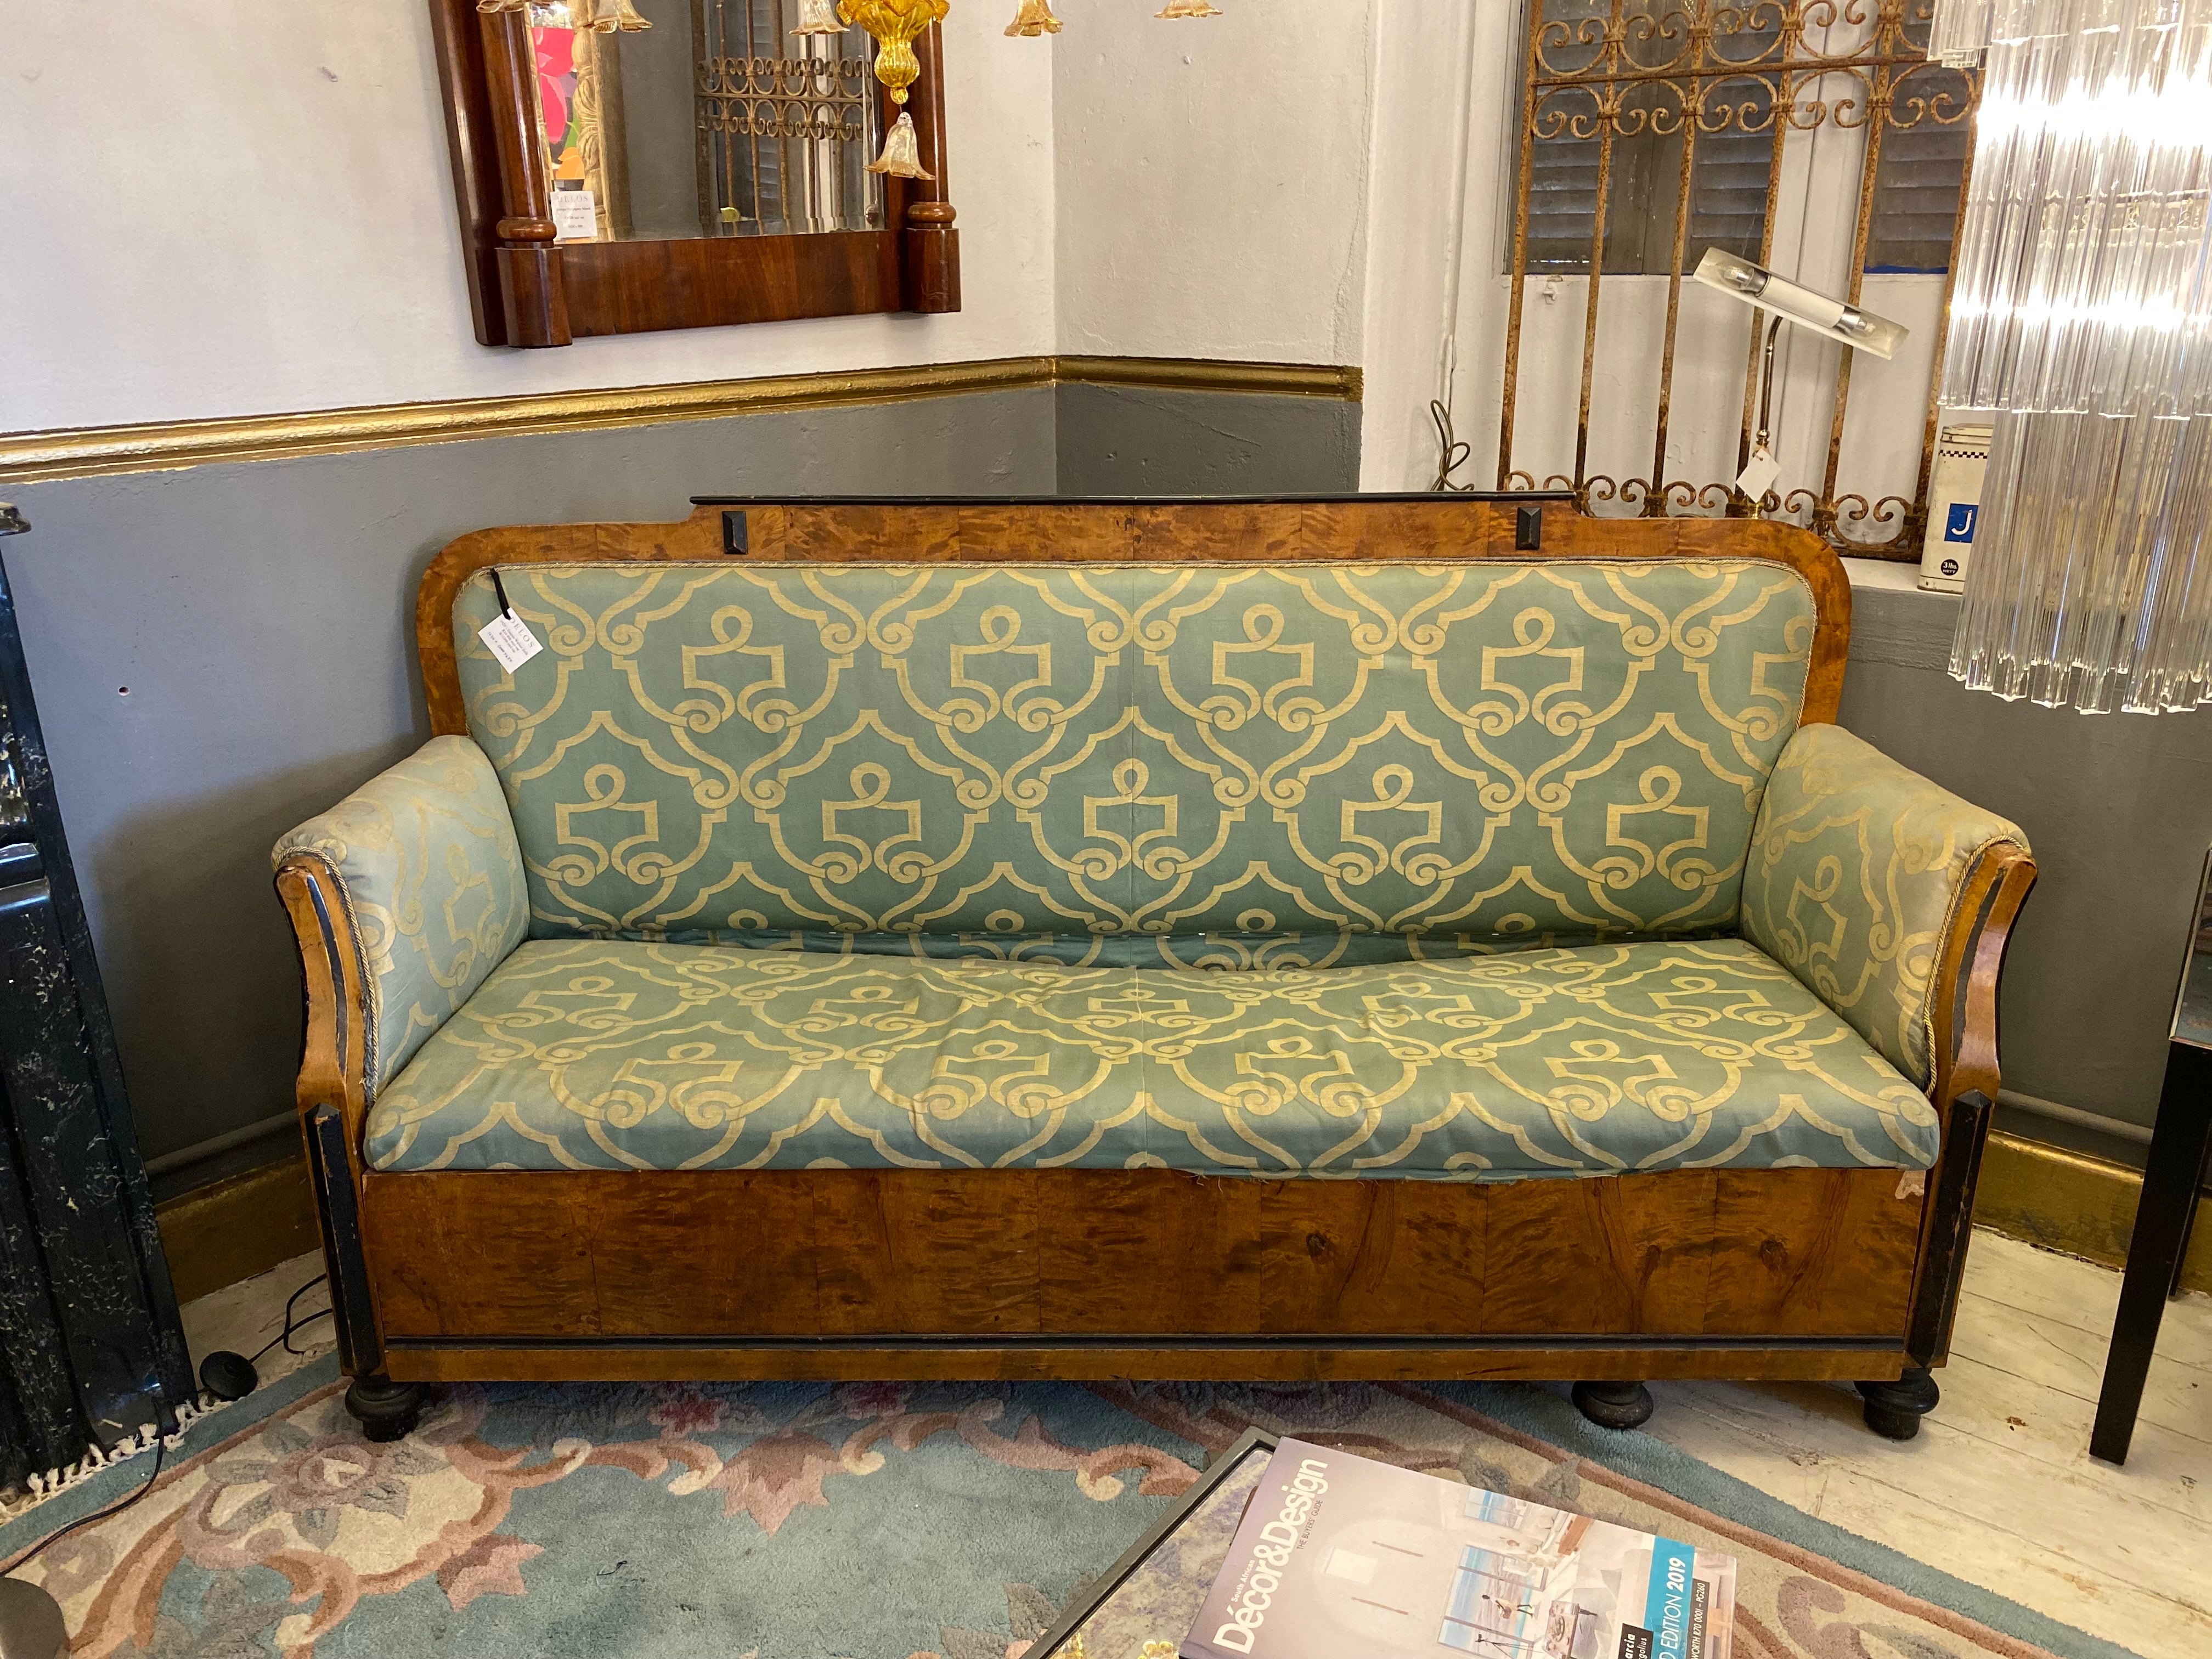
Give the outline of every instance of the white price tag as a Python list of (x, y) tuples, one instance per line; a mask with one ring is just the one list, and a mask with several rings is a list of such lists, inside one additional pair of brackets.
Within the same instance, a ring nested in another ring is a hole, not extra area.
[(589, 189), (556, 189), (551, 192), (552, 216), (558, 240), (596, 240), (598, 234), (595, 195)]
[(1753, 450), (1748, 462), (1736, 481), (1737, 488), (1754, 503), (1761, 500), (1779, 476), (1779, 464), (1767, 448), (1761, 445)]
[(544, 648), (525, 623), (511, 613), (505, 613), (480, 629), (480, 638), (509, 674)]

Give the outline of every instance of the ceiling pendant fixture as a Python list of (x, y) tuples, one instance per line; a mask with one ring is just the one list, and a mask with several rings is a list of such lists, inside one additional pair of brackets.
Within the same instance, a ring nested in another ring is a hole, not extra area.
[(874, 72), (901, 111), (887, 133), (881, 155), (866, 170), (893, 176), (927, 180), (934, 179), (921, 165), (917, 133), (909, 113), (905, 109), (910, 87), (920, 75), (920, 64), (912, 42), (948, 12), (950, 0), (841, 0), (839, 10), (843, 18), (862, 27), (878, 42)]
[(1969, 688), (2088, 713), (2181, 711), (2212, 702), (2212, 0), (1994, 0), (1971, 182), (1954, 258), (1954, 295), (1939, 401), (1950, 409), (1995, 410), (1990, 455), (1949, 670)]
[(597, 33), (634, 33), (651, 28), (651, 23), (636, 10), (632, 0), (596, 0), (596, 6), (588, 27)]
[(1062, 22), (1052, 12), (1048, 0), (1020, 0), (1016, 17), (1005, 31), (1006, 36), (1033, 38), (1044, 33), (1057, 33), (1062, 29)]
[(848, 26), (837, 15), (836, 0), (802, 0), (800, 22), (789, 32), (795, 36), (820, 35), (842, 35)]
[(1155, 16), (1162, 19), (1200, 18), (1221, 15), (1220, 10), (1205, 0), (1169, 0), (1168, 3)]
[(477, 0), (477, 10), (483, 15), (521, 12), (531, 27), (593, 31), (597, 33), (632, 33), (651, 28), (651, 22), (636, 11), (632, 0)]

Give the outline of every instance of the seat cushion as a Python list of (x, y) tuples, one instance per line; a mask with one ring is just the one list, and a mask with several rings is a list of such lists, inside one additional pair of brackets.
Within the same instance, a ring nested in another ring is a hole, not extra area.
[(1413, 963), (1224, 972), (915, 959), (591, 940), (525, 942), (373, 1104), (367, 1150), (375, 1169), (1171, 1168), (1245, 1176), (1486, 1180), (1690, 1168), (1930, 1166), (1938, 1148), (1938, 1124), (1926, 1098), (1786, 970), (1746, 941), (1726, 939), (1559, 949)]

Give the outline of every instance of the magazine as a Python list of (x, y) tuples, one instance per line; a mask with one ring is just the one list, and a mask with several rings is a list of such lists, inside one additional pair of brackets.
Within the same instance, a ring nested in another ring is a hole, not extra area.
[(1736, 1563), (1727, 1555), (1295, 1440), (1284, 1439), (1254, 1492), (1224, 1563), (1180, 1652), (1183, 1659), (1442, 1659), (1462, 1652), (1497, 1659), (1729, 1659)]

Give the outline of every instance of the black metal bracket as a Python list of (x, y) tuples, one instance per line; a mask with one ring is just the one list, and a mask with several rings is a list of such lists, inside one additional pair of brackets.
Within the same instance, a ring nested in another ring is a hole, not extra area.
[(1540, 508), (1530, 506), (1520, 506), (1516, 511), (1516, 550), (1522, 552), (1540, 551), (1542, 541), (1542, 516)]
[(744, 556), (749, 553), (749, 532), (747, 514), (742, 510), (732, 509), (722, 513), (723, 550), (726, 556)]

